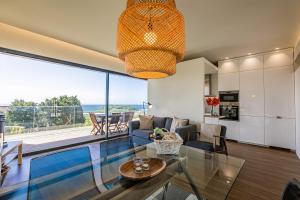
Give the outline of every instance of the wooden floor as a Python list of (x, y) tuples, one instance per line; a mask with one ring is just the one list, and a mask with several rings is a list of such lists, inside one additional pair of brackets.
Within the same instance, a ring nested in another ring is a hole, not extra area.
[(260, 199), (269, 200), (276, 200), (281, 198), (281, 195), (288, 181), (293, 178), (300, 180), (300, 162), (295, 153), (279, 150), (237, 143), (229, 142), (228, 147), (230, 155), (241, 158), (246, 160), (245, 164), (231, 190), (228, 196), (228, 199), (233, 200), (262, 200)]

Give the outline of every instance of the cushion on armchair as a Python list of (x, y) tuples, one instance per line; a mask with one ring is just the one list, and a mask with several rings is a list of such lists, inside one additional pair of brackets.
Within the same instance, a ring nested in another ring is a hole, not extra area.
[[(205, 142), (211, 143), (214, 144), (215, 142), (215, 138), (214, 136), (220, 136), (221, 130), (221, 125), (208, 124), (202, 123), (201, 122), (200, 141)], [(215, 145), (219, 146), (220, 144), (220, 138), (218, 137), (216, 139), (216, 143)]]
[(140, 126), (139, 129), (144, 130), (149, 130), (153, 129), (153, 116), (149, 116), (139, 115), (140, 122)]

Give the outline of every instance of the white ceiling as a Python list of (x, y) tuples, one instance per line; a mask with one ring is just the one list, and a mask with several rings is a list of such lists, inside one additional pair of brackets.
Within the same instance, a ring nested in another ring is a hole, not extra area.
[[(186, 25), (186, 55), (185, 59), (197, 58), (202, 56), (213, 62), (228, 57), (233, 57), (247, 54), (249, 52), (260, 52), (272, 50), (276, 47), (294, 47), (298, 36), (300, 36), (300, 0), (177, 0), (177, 8), (184, 13)], [(58, 39), (104, 53), (115, 56), (117, 55), (116, 48), (116, 41), (117, 21), (120, 14), (126, 7), (126, 0), (0, 0), (0, 21), (11, 25)]]

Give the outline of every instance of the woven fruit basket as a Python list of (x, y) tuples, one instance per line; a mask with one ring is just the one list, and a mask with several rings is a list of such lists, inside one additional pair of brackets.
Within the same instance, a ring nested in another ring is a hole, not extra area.
[(180, 147), (183, 143), (183, 141), (181, 137), (176, 133), (165, 133), (163, 138), (162, 140), (158, 140), (154, 139), (154, 144), (156, 149), (156, 153), (159, 154), (167, 154), (178, 155), (179, 153)]

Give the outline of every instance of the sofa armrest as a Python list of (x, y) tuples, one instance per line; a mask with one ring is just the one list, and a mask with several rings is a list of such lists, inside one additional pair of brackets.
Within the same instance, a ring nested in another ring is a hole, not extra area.
[(129, 135), (132, 135), (132, 132), (137, 129), (139, 129), (140, 125), (140, 121), (129, 121), (128, 123), (129, 131)]
[(188, 125), (186, 126), (180, 127), (175, 129), (175, 132), (179, 134), (183, 140), (184, 145), (187, 141), (191, 140), (195, 140), (197, 139), (197, 135), (196, 130), (197, 132), (197, 126), (195, 125)]

